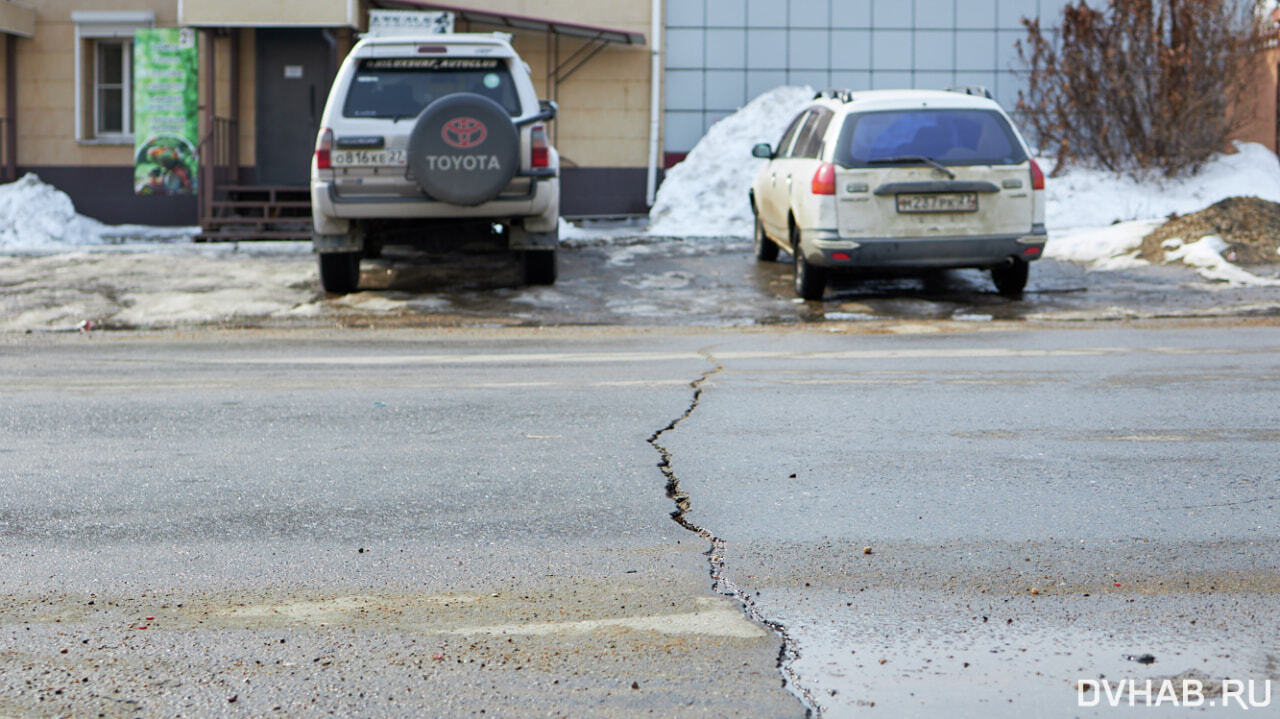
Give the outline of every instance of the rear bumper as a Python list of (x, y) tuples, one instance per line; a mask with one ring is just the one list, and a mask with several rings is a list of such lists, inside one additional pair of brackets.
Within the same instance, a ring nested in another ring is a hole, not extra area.
[(478, 219), (491, 218), (498, 220), (555, 215), (559, 215), (559, 178), (550, 178), (533, 181), (530, 195), (513, 198), (502, 198), (474, 206), (461, 206), (438, 201), (424, 195), (420, 197), (339, 197), (332, 182), (324, 181), (313, 181), (311, 190), (313, 219), (317, 232), (325, 234), (343, 232), (347, 228), (335, 226), (335, 221), (344, 225), (346, 220), (375, 219)]
[(991, 267), (1007, 263), (1012, 257), (1032, 262), (1042, 256), (1047, 234), (1043, 226), (1037, 226), (1026, 234), (975, 236), (913, 238), (890, 237), (846, 238), (831, 230), (803, 230), (801, 243), (806, 261), (811, 264), (835, 269), (914, 268), (936, 268)]

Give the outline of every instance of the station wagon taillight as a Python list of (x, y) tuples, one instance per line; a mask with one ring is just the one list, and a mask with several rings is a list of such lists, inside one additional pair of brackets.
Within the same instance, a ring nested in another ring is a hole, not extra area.
[(824, 162), (816, 170), (811, 183), (811, 190), (814, 195), (835, 195), (835, 168), (833, 164)]
[(1030, 163), (1031, 167), (1032, 185), (1032, 190), (1045, 190), (1045, 177), (1041, 169), (1036, 161), (1033, 158)]
[(323, 128), (318, 135), (315, 152), (316, 165), (318, 169), (332, 169), (331, 154), (334, 141), (334, 136), (332, 130), (328, 128)]
[(549, 144), (546, 129), (544, 125), (538, 124), (531, 127), (531, 156), (530, 163), (532, 168), (544, 168), (549, 167)]

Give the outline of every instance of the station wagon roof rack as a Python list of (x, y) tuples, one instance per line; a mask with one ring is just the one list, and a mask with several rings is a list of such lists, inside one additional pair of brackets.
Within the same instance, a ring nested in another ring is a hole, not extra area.
[(853, 101), (853, 94), (851, 90), (845, 89), (828, 88), (818, 91), (814, 96), (813, 100), (824, 99), (835, 99), (845, 103)]
[(987, 99), (994, 99), (993, 95), (987, 87), (975, 85), (961, 86), (948, 88), (948, 92), (954, 92), (974, 96), (983, 97)]

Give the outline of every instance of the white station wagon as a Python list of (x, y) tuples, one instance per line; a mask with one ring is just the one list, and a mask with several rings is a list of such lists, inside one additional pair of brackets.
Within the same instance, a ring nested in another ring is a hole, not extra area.
[(766, 142), (753, 147), (753, 156), (769, 159), (755, 178), (749, 196), (755, 217), (755, 255), (760, 261), (774, 261), (780, 249), (794, 255), (795, 293), (807, 300), (821, 300), (830, 273), (844, 271), (917, 271), (946, 268), (988, 269), (1000, 294), (1017, 298), (1027, 283), (1029, 263), (1041, 257), (1046, 240), (1044, 176), (1008, 115), (980, 87), (955, 91), (893, 90), (857, 92), (826, 90), (815, 95), (814, 102), (793, 120), (775, 149)]

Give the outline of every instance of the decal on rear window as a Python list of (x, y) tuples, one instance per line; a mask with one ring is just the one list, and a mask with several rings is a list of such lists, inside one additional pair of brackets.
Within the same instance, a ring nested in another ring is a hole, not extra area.
[(435, 99), (458, 93), (474, 93), (494, 100), (513, 116), (521, 115), (521, 105), (511, 74), (503, 61), (496, 58), (370, 58), (362, 61), (350, 86), (343, 105), (343, 116), (353, 118), (414, 118)]

